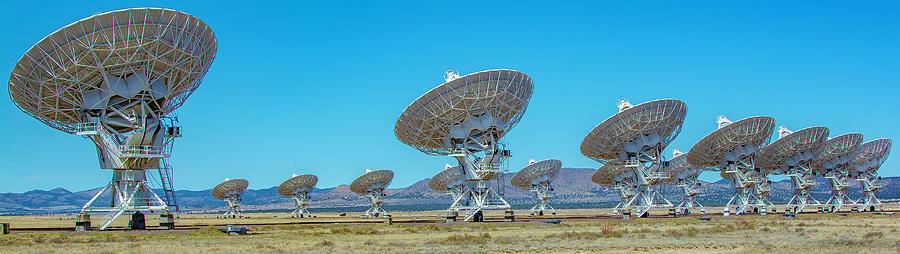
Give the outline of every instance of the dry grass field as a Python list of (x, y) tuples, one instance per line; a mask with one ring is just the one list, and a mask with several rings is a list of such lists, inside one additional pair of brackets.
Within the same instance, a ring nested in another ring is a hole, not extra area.
[[(171, 231), (164, 230), (84, 232), (15, 230), (19, 228), (71, 227), (74, 221), (61, 217), (0, 217), (0, 222), (12, 222), (13, 234), (0, 236), (1, 253), (117, 253), (121, 252), (134, 253), (282, 253), (286, 252), (339, 253), (349, 252), (370, 253), (440, 253), (444, 252), (525, 253), (557, 252), (562, 253), (624, 253), (651, 252), (674, 253), (749, 253), (769, 252), (790, 253), (900, 253), (900, 214), (884, 215), (850, 213), (845, 215), (835, 214), (802, 214), (790, 219), (777, 214), (722, 217), (714, 214), (709, 221), (699, 220), (697, 216), (621, 220), (608, 217), (584, 218), (583, 215), (596, 215), (598, 210), (560, 210), (561, 224), (551, 224), (524, 217), (525, 212), (519, 211), (516, 223), (500, 222), (501, 212), (488, 213), (489, 218), (499, 222), (445, 224), (418, 220), (433, 220), (441, 212), (394, 213), (395, 224), (383, 225), (380, 219), (360, 219), (357, 214), (341, 218), (335, 214), (317, 214), (317, 218), (299, 220), (290, 218), (285, 214), (249, 214), (244, 219), (222, 219), (212, 215), (179, 215), (177, 223), (184, 228)], [(220, 227), (213, 224), (246, 223), (251, 235), (231, 236), (216, 231)], [(283, 224), (301, 221), (319, 224)], [(148, 225), (156, 225), (156, 218), (148, 220)], [(128, 224), (123, 219), (115, 225)]]

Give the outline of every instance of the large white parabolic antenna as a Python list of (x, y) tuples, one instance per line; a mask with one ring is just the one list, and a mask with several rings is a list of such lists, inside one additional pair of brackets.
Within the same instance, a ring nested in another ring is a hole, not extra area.
[(528, 165), (514, 174), (510, 180), (511, 185), (516, 187), (534, 192), (538, 202), (531, 210), (531, 215), (543, 215), (545, 211), (549, 211), (555, 215), (555, 209), (549, 203), (550, 196), (553, 189), (551, 183), (559, 173), (562, 165), (561, 161), (556, 159), (548, 159), (537, 162), (531, 161)]
[(833, 138), (829, 138), (816, 156), (814, 163), (814, 175), (824, 176), (829, 181), (832, 195), (825, 204), (826, 210), (833, 212), (838, 212), (846, 203), (855, 207), (855, 201), (849, 198), (845, 192), (849, 188), (851, 165), (853, 161), (855, 153), (863, 140), (863, 135), (859, 133), (848, 133)]
[(365, 213), (365, 217), (367, 218), (371, 216), (377, 217), (383, 214), (387, 214), (387, 212), (382, 208), (383, 202), (382, 198), (385, 196), (384, 191), (391, 182), (394, 176), (393, 172), (389, 170), (376, 170), (365, 173), (353, 181), (350, 186), (350, 190), (355, 193), (367, 196), (371, 202), (371, 206)]
[(717, 121), (719, 128), (706, 136), (693, 146), (687, 155), (687, 162), (698, 167), (718, 169), (723, 177), (732, 181), (736, 193), (724, 208), (724, 215), (728, 216), (732, 210), (737, 214), (755, 210), (765, 214), (768, 207), (774, 206), (766, 200), (765, 195), (768, 191), (768, 178), (758, 170), (755, 161), (761, 147), (768, 143), (776, 124), (773, 118), (765, 116), (755, 116), (732, 122), (723, 116), (719, 116)]
[(213, 197), (227, 202), (228, 208), (224, 215), (233, 217), (240, 214), (240, 202), (241, 200), (240, 195), (245, 192), (250, 182), (244, 179), (226, 179), (225, 181), (217, 185), (211, 190), (211, 194)]
[(481, 209), (508, 209), (510, 205), (489, 186), (489, 180), (496, 178), (505, 171), (503, 163), (510, 154), (499, 140), (522, 118), (533, 91), (533, 83), (530, 77), (518, 71), (501, 69), (483, 71), (461, 76), (449, 71), (444, 83), (432, 89), (411, 103), (401, 114), (396, 123), (394, 132), (398, 140), (427, 154), (434, 155), (453, 156), (460, 165), (460, 180), (466, 182), (467, 187), (461, 198), (454, 202), (448, 210), (466, 210), (465, 220), (470, 220), (478, 215), (477, 221), (481, 221)]
[(435, 191), (448, 194), (455, 201), (461, 197), (465, 190), (465, 182), (460, 177), (460, 166), (451, 166), (448, 164), (445, 169), (436, 174), (429, 180), (428, 185), (429, 188)]
[(627, 170), (621, 161), (610, 161), (605, 163), (592, 174), (591, 181), (601, 186), (614, 188), (618, 192), (620, 200), (613, 209), (614, 213), (617, 215), (622, 208), (634, 195), (634, 190), (631, 186), (631, 177), (625, 177)]
[[(179, 107), (200, 84), (216, 55), (217, 41), (211, 29), (200, 20), (188, 14), (174, 10), (157, 8), (133, 8), (96, 14), (62, 27), (33, 45), (19, 60), (10, 74), (9, 83), (10, 98), (24, 112), (51, 127), (69, 133), (87, 137), (95, 143), (101, 168), (114, 170), (112, 180), (83, 207), (82, 212), (106, 212), (105, 221), (99, 229), (103, 230), (117, 217), (126, 212), (146, 211), (168, 211), (170, 205), (175, 205), (170, 168), (164, 159), (170, 156), (175, 137), (182, 135), (175, 119), (166, 116)], [(160, 169), (161, 184), (168, 203), (164, 201), (150, 190), (146, 180), (146, 169)], [(114, 199), (109, 206), (93, 206), (93, 202), (107, 190)]]
[(704, 214), (705, 210), (701, 204), (696, 199), (696, 197), (700, 192), (701, 183), (698, 179), (701, 169), (687, 162), (687, 155), (676, 149), (673, 152), (673, 157), (668, 163), (669, 172), (671, 175), (670, 181), (672, 182), (682, 190), (683, 200), (675, 208), (677, 213), (684, 214), (689, 214), (691, 209), (696, 208), (700, 209), (700, 213)]
[(881, 208), (882, 202), (875, 196), (875, 192), (882, 187), (880, 183), (880, 178), (876, 172), (888, 157), (892, 144), (892, 140), (883, 138), (866, 142), (860, 145), (854, 156), (853, 166), (856, 172), (854, 174), (862, 185), (863, 195), (856, 203), (859, 211), (874, 211)]
[(280, 195), (291, 198), (295, 202), (296, 208), (291, 214), (293, 216), (297, 216), (301, 218), (305, 217), (311, 217), (311, 215), (307, 208), (310, 198), (309, 193), (313, 190), (318, 180), (317, 176), (309, 174), (303, 175), (294, 175), (278, 186), (277, 191)]
[(813, 173), (812, 163), (819, 151), (823, 148), (829, 134), (829, 128), (819, 126), (806, 128), (793, 132), (784, 127), (779, 127), (779, 138), (762, 149), (757, 160), (757, 165), (762, 171), (782, 175), (786, 175), (790, 177), (795, 194), (787, 204), (785, 213), (799, 213), (810, 204), (814, 204), (817, 208), (821, 208), (821, 203), (810, 195), (810, 191), (816, 183), (811, 180)]
[(663, 159), (662, 152), (680, 132), (687, 110), (686, 104), (678, 100), (670, 99), (655, 100), (632, 106), (628, 101), (621, 99), (618, 104), (619, 112), (597, 125), (584, 139), (581, 145), (582, 154), (601, 163), (605, 164), (614, 161), (620, 161), (625, 169), (623, 179), (628, 178), (625, 183), (618, 187), (635, 189), (619, 193), (633, 193), (621, 207), (622, 211), (632, 212), (638, 217), (645, 217), (650, 209), (654, 207), (672, 207), (671, 203), (651, 187), (661, 180), (669, 178), (669, 174), (663, 170), (662, 163)]

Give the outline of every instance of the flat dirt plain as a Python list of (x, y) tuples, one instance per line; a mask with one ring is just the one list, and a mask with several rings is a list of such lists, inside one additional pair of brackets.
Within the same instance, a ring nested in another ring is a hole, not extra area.
[[(459, 252), (504, 253), (761, 253), (900, 253), (900, 213), (833, 213), (827, 214), (807, 213), (791, 218), (779, 214), (730, 216), (723, 218), (720, 214), (688, 215), (668, 219), (663, 211), (657, 211), (649, 218), (626, 220), (609, 214), (609, 209), (560, 210), (556, 216), (527, 217), (527, 211), (516, 211), (516, 222), (503, 222), (502, 211), (486, 212), (487, 223), (447, 223), (438, 222), (443, 211), (413, 212), (393, 212), (393, 225), (385, 225), (382, 219), (361, 219), (358, 212), (339, 217), (337, 213), (317, 213), (316, 218), (292, 219), (288, 214), (262, 213), (244, 214), (245, 218), (225, 219), (212, 215), (180, 214), (176, 220), (177, 230), (161, 230), (152, 226), (147, 230), (128, 231), (122, 229), (128, 223), (124, 216), (115, 222), (109, 231), (73, 232), (74, 219), (70, 216), (0, 216), (0, 222), (11, 223), (11, 234), (0, 236), (1, 253), (320, 253), (455, 253)], [(230, 236), (217, 231), (226, 224), (238, 224), (250, 229), (250, 235)], [(147, 226), (159, 225), (156, 217), (148, 215)], [(896, 203), (885, 207), (886, 212), (900, 210)], [(554, 219), (562, 220), (558, 225), (543, 221)], [(94, 216), (95, 227), (102, 216)], [(707, 208), (707, 211), (721, 211), (721, 208)], [(699, 220), (708, 216), (711, 220)]]

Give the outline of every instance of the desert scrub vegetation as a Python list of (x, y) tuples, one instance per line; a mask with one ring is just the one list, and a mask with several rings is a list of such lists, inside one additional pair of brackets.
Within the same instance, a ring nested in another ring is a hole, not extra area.
[(881, 216), (853, 214), (846, 216), (809, 214), (790, 219), (775, 215), (763, 216), (714, 217), (706, 222), (691, 217), (624, 220), (562, 219), (562, 224), (550, 224), (533, 221), (509, 223), (398, 223), (393, 225), (373, 224), (301, 224), (250, 226), (252, 236), (228, 236), (217, 231), (218, 227), (212, 226), (191, 230), (162, 231), (66, 232), (18, 232), (0, 237), (0, 245), (6, 249), (1, 253), (66, 253), (77, 252), (100, 253), (130, 252), (147, 253), (202, 253), (206, 252), (229, 253), (241, 252), (254, 253), (287, 253), (304, 252), (321, 253), (344, 252), (394, 253), (499, 252), (505, 253), (558, 251), (567, 252), (691, 252), (695, 253), (726, 252), (736, 253), (787, 252), (807, 253), (813, 250), (828, 252), (859, 252), (863, 250), (874, 253), (897, 253), (900, 249), (899, 216)]

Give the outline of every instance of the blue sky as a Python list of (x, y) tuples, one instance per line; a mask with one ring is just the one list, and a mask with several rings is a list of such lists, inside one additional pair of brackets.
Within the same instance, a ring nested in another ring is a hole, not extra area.
[[(535, 92), (522, 121), (505, 139), (513, 151), (510, 167), (515, 172), (531, 159), (559, 158), (566, 167), (597, 167), (601, 165), (579, 154), (581, 140), (594, 126), (616, 112), (616, 99), (625, 97), (635, 104), (658, 98), (676, 98), (688, 103), (688, 114), (682, 131), (666, 154), (674, 147), (686, 152), (698, 140), (716, 128), (715, 117), (722, 113), (735, 120), (754, 115), (768, 115), (792, 130), (818, 125), (829, 127), (833, 136), (853, 131), (864, 133), (866, 140), (885, 137), (897, 140), (900, 132), (900, 88), (900, 1), (833, 1), (625, 1), (449, 2), (427, 1), (393, 2), (371, 1), (271, 2), (169, 1), (155, 2), (5, 1), (0, 9), (0, 54), (3, 73), (9, 73), (22, 54), (45, 35), (69, 23), (98, 12), (144, 6), (172, 8), (192, 14), (210, 25), (218, 39), (218, 54), (202, 85), (178, 111), (185, 136), (176, 142), (173, 158), (176, 188), (196, 190), (210, 188), (225, 178), (248, 178), (251, 188), (267, 188), (279, 184), (293, 173), (317, 173), (320, 188), (349, 183), (367, 168), (395, 170), (394, 187), (403, 187), (435, 174), (454, 159), (428, 156), (396, 140), (392, 128), (401, 111), (419, 95), (441, 83), (443, 71), (452, 68), (464, 74), (487, 69), (507, 68), (520, 70), (534, 78)], [(76, 191), (103, 186), (111, 174), (99, 168), (93, 145), (87, 140), (46, 127), (20, 111), (8, 98), (0, 100), (0, 193), (62, 187)], [(896, 154), (879, 170), (883, 176), (900, 176)], [(718, 180), (718, 174), (704, 173), (704, 180)]]

